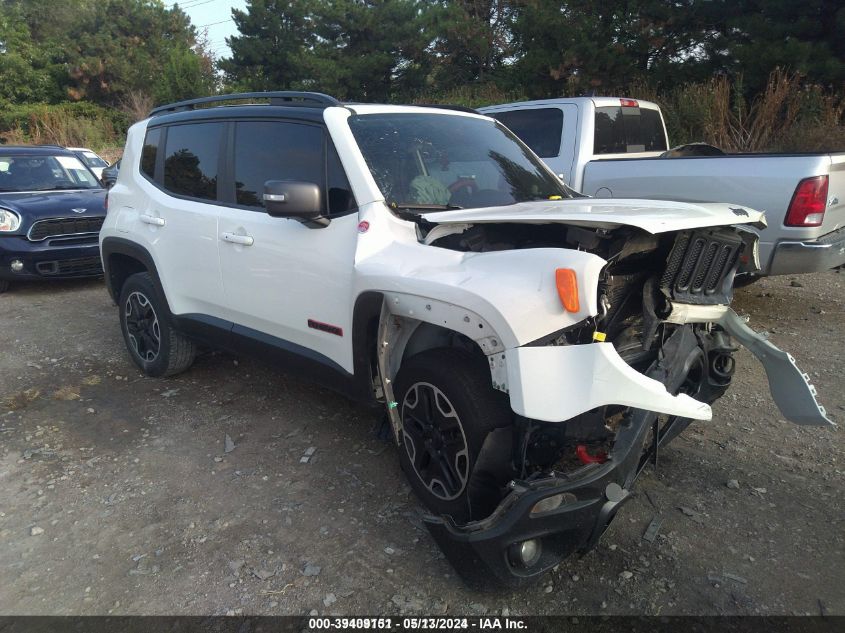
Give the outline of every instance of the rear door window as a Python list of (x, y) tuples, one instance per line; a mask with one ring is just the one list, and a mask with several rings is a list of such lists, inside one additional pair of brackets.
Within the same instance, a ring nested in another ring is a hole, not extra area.
[(657, 110), (635, 107), (608, 106), (595, 108), (594, 154), (614, 154), (663, 151), (667, 149), (665, 136), (660, 115)]
[(563, 112), (558, 108), (538, 108), (534, 109), (515, 110), (508, 112), (492, 113), (492, 116), (501, 122), (513, 132), (536, 154), (543, 159), (559, 156), (563, 126)]
[(224, 124), (219, 122), (207, 122), (176, 125), (168, 127), (165, 144), (164, 175), (164, 186), (166, 190), (177, 195), (206, 200), (216, 200), (221, 140), (223, 136)]

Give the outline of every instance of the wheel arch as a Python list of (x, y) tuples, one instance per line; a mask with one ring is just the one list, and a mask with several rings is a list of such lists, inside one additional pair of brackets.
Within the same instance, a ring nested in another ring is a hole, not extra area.
[(167, 308), (169, 313), (169, 305), (164, 294), (162, 284), (153, 257), (144, 247), (124, 238), (112, 237), (106, 237), (101, 244), (101, 256), (105, 279), (108, 291), (114, 302), (117, 303), (124, 283), (132, 275), (137, 273), (146, 272), (152, 276), (161, 301)]

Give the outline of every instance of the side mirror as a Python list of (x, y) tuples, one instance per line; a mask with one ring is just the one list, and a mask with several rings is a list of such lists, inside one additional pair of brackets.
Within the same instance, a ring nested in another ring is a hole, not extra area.
[(321, 189), (316, 183), (296, 181), (272, 180), (265, 182), (263, 198), (267, 213), (271, 216), (295, 219), (306, 224), (324, 226), (328, 224), (328, 219), (322, 216), (323, 206)]

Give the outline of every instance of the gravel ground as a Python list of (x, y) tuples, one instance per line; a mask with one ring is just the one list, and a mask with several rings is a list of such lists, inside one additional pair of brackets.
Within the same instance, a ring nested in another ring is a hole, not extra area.
[[(376, 437), (374, 414), (332, 393), (301, 382), (251, 360), (218, 353), (204, 354), (187, 374), (167, 380), (144, 379), (129, 362), (120, 337), (116, 311), (100, 281), (18, 286), (0, 300), (0, 614), (441, 614), (845, 614), (845, 477), (845, 453), (840, 428), (797, 427), (782, 420), (771, 401), (762, 367), (745, 350), (739, 353), (735, 385), (714, 408), (714, 421), (691, 426), (639, 480), (635, 497), (620, 513), (596, 550), (580, 559), (569, 559), (536, 585), (512, 593), (475, 593), (464, 587), (420, 524), (421, 509), (405, 483), (393, 448)], [(828, 273), (762, 281), (737, 293), (735, 306), (808, 370), (834, 420), (845, 420), (845, 385), (842, 349), (845, 338), (845, 274)], [(641, 538), (655, 516), (662, 522), (653, 544)]]

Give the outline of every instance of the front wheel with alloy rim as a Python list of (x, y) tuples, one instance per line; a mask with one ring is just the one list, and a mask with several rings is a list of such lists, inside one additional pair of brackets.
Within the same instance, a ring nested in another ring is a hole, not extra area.
[(512, 416), (506, 395), (492, 389), (489, 369), (485, 360), (460, 349), (446, 348), (427, 351), (413, 356), (404, 362), (395, 380), (394, 393), (402, 423), (399, 445), (400, 462), (414, 491), (432, 512), (450, 516), (459, 524), (489, 515), (499, 501), (501, 487), (510, 479), (506, 468), (488, 472), (480, 466), (478, 457), (490, 432), (512, 425)]
[(153, 279), (148, 273), (138, 273), (128, 278), (122, 287), (118, 303), (120, 310), (120, 322), (125, 344), (134, 363), (148, 376), (157, 377), (173, 375), (184, 371), (192, 364), (196, 354), (194, 343), (176, 331), (170, 322), (168, 309), (159, 298)]

